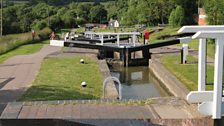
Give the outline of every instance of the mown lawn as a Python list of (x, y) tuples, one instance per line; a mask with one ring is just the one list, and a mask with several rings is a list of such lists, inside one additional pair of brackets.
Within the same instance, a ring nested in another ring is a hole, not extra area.
[[(215, 56), (215, 43), (210, 41), (211, 42), (207, 42), (207, 54), (210, 58), (214, 58)], [(199, 40), (197, 39), (196, 39), (192, 40), (192, 41), (188, 43), (190, 48), (193, 49), (198, 50), (199, 46)]]
[[(83, 57), (78, 56), (76, 57), (66, 57), (48, 58), (43, 61), (40, 71), (32, 85), (28, 90), (22, 97), (20, 100), (23, 101), (38, 101), (55, 100), (69, 100), (92, 99), (100, 99), (102, 95), (102, 77), (100, 73), (98, 63), (94, 60), (88, 57)], [(82, 81), (86, 81), (87, 83), (87, 87), (85, 88), (81, 87), (81, 83)], [(85, 59), (86, 64), (80, 64), (79, 62), (81, 58)]]
[(157, 40), (157, 38), (158, 38), (165, 35), (173, 35), (178, 33), (176, 32), (180, 29), (179, 28), (175, 28), (165, 27), (162, 31), (158, 32), (157, 32), (150, 34), (149, 42), (157, 42), (166, 41), (164, 40)]
[(45, 44), (49, 44), (49, 40), (44, 40), (46, 41), (42, 41), (28, 44), (20, 46), (19, 47), (4, 54), (0, 55), (0, 63), (3, 62), (9, 58), (17, 55), (25, 55), (32, 54), (39, 51), (43, 46)]
[[(177, 77), (180, 81), (184, 83), (189, 90), (197, 90), (198, 80), (198, 70), (197, 59), (191, 56), (188, 56), (188, 63), (183, 65), (184, 64), (180, 64), (180, 56), (178, 55), (166, 55), (162, 57), (161, 61), (164, 66)], [(214, 66), (210, 65), (207, 65), (207, 82), (206, 89), (209, 90), (213, 89), (213, 84), (214, 70)]]

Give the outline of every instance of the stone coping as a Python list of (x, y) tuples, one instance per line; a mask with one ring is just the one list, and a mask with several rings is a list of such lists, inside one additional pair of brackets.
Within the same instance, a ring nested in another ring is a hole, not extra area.
[(180, 97), (181, 98), (186, 99), (187, 94), (190, 92), (182, 82), (181, 82), (172, 74), (160, 63), (159, 59), (158, 59), (154, 57), (154, 58), (151, 59), (149, 63), (149, 67), (150, 69), (158, 80), (163, 84), (165, 85), (165, 86), (169, 91), (171, 93), (176, 97)]

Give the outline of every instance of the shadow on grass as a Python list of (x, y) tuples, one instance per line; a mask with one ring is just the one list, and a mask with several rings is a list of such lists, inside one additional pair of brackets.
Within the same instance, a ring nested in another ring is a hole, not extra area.
[(95, 94), (90, 94), (90, 92), (87, 93), (84, 88), (80, 90), (72, 88), (72, 87), (55, 86), (43, 85), (33, 85), (32, 87), (28, 89), (28, 91), (18, 100), (21, 101), (38, 101), (55, 100), (87, 100), (96, 99), (100, 99), (99, 97), (95, 96), (93, 95)]
[[(210, 83), (206, 83), (206, 85), (213, 86), (215, 84), (212, 82), (208, 82)], [(223, 89), (224, 87), (224, 82), (222, 85)]]

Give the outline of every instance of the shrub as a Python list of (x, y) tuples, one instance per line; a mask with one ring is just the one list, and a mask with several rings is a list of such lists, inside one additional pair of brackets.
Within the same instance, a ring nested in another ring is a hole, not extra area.
[(177, 6), (176, 9), (172, 10), (172, 11), (169, 17), (169, 23), (171, 27), (181, 27), (179, 26), (183, 25), (184, 19), (184, 10), (181, 6)]
[(39, 32), (38, 36), (40, 40), (48, 39), (51, 32), (51, 29), (49, 28), (45, 28)]

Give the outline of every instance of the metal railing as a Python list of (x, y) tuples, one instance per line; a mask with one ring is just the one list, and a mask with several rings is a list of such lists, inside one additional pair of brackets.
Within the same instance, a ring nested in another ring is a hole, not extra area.
[(122, 98), (122, 87), (120, 81), (119, 82), (118, 78), (114, 77), (109, 77), (105, 79), (103, 83), (103, 98), (105, 98), (105, 91), (106, 85), (110, 79), (111, 80), (112, 80), (118, 83), (119, 87), (119, 91), (118, 92), (119, 96), (119, 100), (123, 99)]

